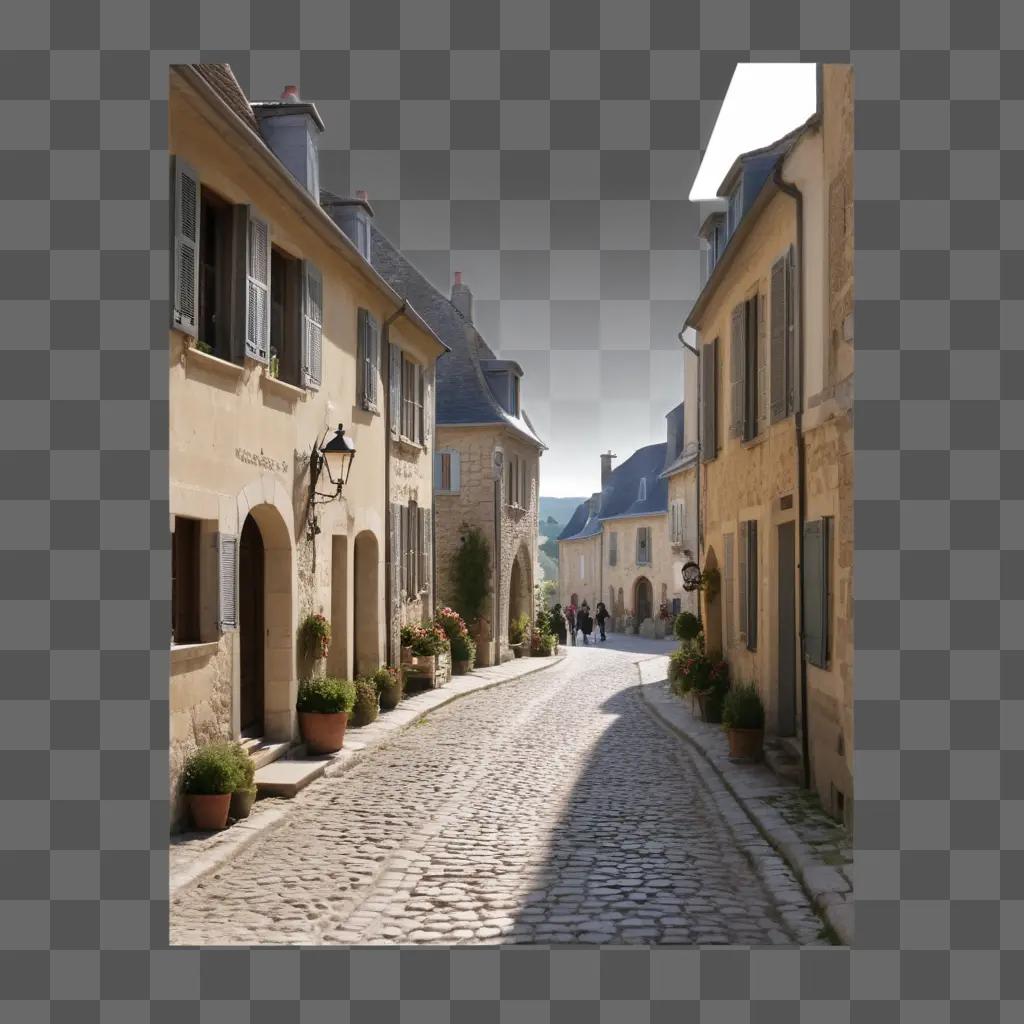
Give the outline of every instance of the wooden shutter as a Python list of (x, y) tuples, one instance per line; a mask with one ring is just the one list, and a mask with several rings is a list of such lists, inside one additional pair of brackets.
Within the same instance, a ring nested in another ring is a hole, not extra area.
[(738, 563), (738, 631), (740, 639), (744, 639), (747, 635), (748, 613), (748, 522), (740, 522), (739, 527), (737, 547)]
[(800, 340), (797, 335), (799, 300), (798, 292), (799, 286), (795, 262), (795, 249), (791, 245), (786, 260), (786, 353), (785, 359), (786, 367), (786, 407), (787, 415), (793, 414), (797, 407), (797, 385), (795, 361), (796, 357), (796, 347)]
[(433, 367), (428, 365), (422, 369), (424, 386), (423, 393), (423, 444), (427, 447), (432, 447), (433, 441), (435, 411), (434, 407), (435, 399), (435, 373)]
[(430, 576), (430, 522), (431, 510), (427, 508), (419, 508), (419, 588), (421, 592), (427, 590)]
[(393, 502), (390, 507), (389, 525), (390, 533), (390, 575), (391, 607), (397, 610), (400, 604), (402, 584), (402, 529), (401, 506)]
[(218, 547), (219, 623), (222, 631), (235, 630), (237, 626), (237, 537), (225, 534), (218, 534)]
[(400, 571), (401, 589), (407, 596), (410, 592), (411, 582), (408, 575), (409, 561), (408, 557), (409, 543), (409, 509), (407, 505), (401, 505), (400, 510)]
[(367, 376), (367, 399), (370, 406), (375, 410), (379, 408), (380, 349), (380, 323), (371, 313), (367, 312), (367, 352), (366, 356), (367, 362), (366, 370)]
[(755, 300), (755, 314), (757, 345), (757, 410), (756, 417), (758, 434), (763, 433), (770, 422), (769, 407), (769, 384), (770, 380), (769, 363), (766, 295), (759, 293)]
[(801, 572), (802, 612), (806, 659), (816, 666), (826, 667), (826, 581), (827, 565), (825, 555), (825, 525), (822, 519), (804, 523), (804, 548)]
[(401, 350), (396, 344), (388, 342), (389, 376), (390, 431), (392, 435), (397, 437), (400, 432), (402, 409), (402, 398), (401, 383), (402, 365)]
[(788, 375), (787, 354), (788, 349), (786, 295), (787, 288), (786, 257), (777, 260), (771, 269), (770, 312), (770, 369), (771, 421), (775, 422), (784, 418), (787, 414)]
[(245, 356), (264, 363), (269, 363), (270, 315), (270, 278), (271, 258), (269, 225), (249, 207), (247, 220), (246, 279)]
[(461, 484), (460, 477), (460, 463), (461, 459), (459, 451), (450, 451), (450, 466), (451, 486), (450, 488), (452, 492), (459, 492)]
[(740, 303), (733, 310), (731, 321), (731, 336), (729, 377), (730, 383), (729, 436), (743, 438), (745, 434), (745, 399), (746, 339), (746, 303)]
[(424, 367), (417, 363), (415, 367), (416, 422), (417, 440), (420, 444), (425, 444), (426, 435), (425, 430), (425, 378)]
[(700, 348), (700, 368), (701, 394), (700, 398), (701, 416), (700, 428), (701, 432), (700, 444), (702, 461), (713, 461), (717, 454), (717, 436), (716, 429), (717, 407), (717, 339)]
[[(173, 285), (172, 323), (174, 327), (194, 337), (198, 335), (199, 297), (200, 228), (201, 224), (200, 183), (197, 173), (179, 157), (174, 157), (173, 162)], [(206, 339), (211, 345), (214, 339)]]
[(368, 408), (369, 404), (367, 364), (369, 359), (368, 316), (368, 311), (360, 307), (357, 311), (357, 394), (356, 399), (359, 406), (364, 409)]
[(322, 382), (322, 353), (323, 291), (322, 276), (319, 270), (308, 262), (304, 262), (302, 269), (303, 286), (302, 291), (302, 302), (303, 318), (302, 341), (303, 383), (306, 388), (318, 389)]
[(757, 521), (749, 521), (747, 525), (747, 601), (748, 605), (747, 618), (747, 648), (752, 651), (757, 649), (758, 629), (758, 558)]
[(734, 578), (734, 537), (731, 533), (724, 536), (724, 579), (722, 599), (723, 605), (724, 632), (727, 646), (734, 642), (734, 633), (735, 613), (733, 600)]

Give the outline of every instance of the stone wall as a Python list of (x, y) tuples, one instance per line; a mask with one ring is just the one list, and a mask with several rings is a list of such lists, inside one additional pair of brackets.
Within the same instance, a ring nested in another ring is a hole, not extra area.
[[(573, 594), (577, 594), (578, 603), (586, 602), (594, 609), (598, 600), (608, 600), (600, 596), (599, 589), (600, 581), (601, 535), (586, 538), (559, 542), (559, 577), (558, 600), (564, 607), (569, 605)], [(583, 557), (583, 572), (580, 571), (580, 561)]]

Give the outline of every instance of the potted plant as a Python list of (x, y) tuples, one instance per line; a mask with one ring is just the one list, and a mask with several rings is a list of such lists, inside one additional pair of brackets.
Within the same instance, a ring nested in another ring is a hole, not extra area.
[(692, 669), (693, 684), (703, 720), (708, 723), (717, 724), (721, 722), (722, 704), (729, 687), (727, 662), (721, 661), (714, 661), (702, 654), (693, 659), (696, 663)]
[(727, 732), (731, 758), (758, 761), (762, 757), (765, 713), (763, 705), (755, 684), (741, 684), (731, 688), (725, 695), (722, 710), (722, 723)]
[(301, 733), (310, 753), (318, 754), (333, 753), (342, 748), (347, 724), (356, 699), (355, 686), (351, 681), (327, 677), (307, 680), (301, 683), (298, 690), (297, 709)]
[(524, 648), (529, 630), (529, 619), (524, 613), (509, 622), (508, 634), (509, 640), (509, 644), (516, 658), (522, 657), (524, 653)]
[(217, 831), (226, 827), (231, 803), (231, 796), (241, 780), (237, 759), (229, 743), (217, 742), (197, 749), (186, 759), (182, 776), (182, 790), (186, 796), (189, 813), (195, 828), (200, 831)]
[(702, 632), (701, 625), (696, 615), (688, 611), (681, 613), (676, 617), (673, 628), (674, 635), (682, 644), (695, 640)]
[(391, 710), (398, 706), (403, 694), (403, 679), (401, 673), (394, 669), (383, 665), (372, 677), (378, 691), (380, 706), (382, 710)]
[(376, 720), (380, 709), (378, 690), (374, 681), (369, 678), (360, 678), (354, 682), (355, 698), (350, 720), (353, 727), (361, 727), (369, 724)]
[(235, 742), (231, 746), (231, 751), (235, 759), (238, 773), (238, 779), (230, 801), (229, 816), (236, 820), (242, 820), (248, 817), (257, 795), (257, 788), (254, 781), (255, 765), (252, 759), (239, 743)]
[(453, 674), (458, 675), (468, 674), (475, 661), (476, 655), (476, 645), (467, 630), (466, 634), (457, 636), (451, 640), (451, 644), (453, 668)]

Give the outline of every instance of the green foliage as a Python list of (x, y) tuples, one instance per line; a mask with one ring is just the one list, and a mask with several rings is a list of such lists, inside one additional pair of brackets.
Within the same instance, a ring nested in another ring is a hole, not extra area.
[(677, 616), (674, 626), (674, 634), (676, 638), (682, 642), (693, 640), (701, 633), (701, 624), (695, 615), (690, 612), (682, 612)]
[(474, 622), (481, 616), (490, 590), (490, 551), (488, 542), (479, 528), (465, 526), (460, 546), (455, 556), (452, 568), (452, 578), (454, 589), (454, 606), (466, 622)]
[(196, 340), (195, 344), (195, 348), (199, 351), (205, 354), (212, 355), (214, 351), (212, 346), (206, 342), (201, 340)]
[(530, 629), (530, 622), (528, 617), (525, 613), (510, 621), (509, 626), (509, 640), (510, 644), (518, 644), (523, 642)]
[(329, 678), (316, 678), (300, 682), (296, 707), (299, 712), (327, 713), (351, 712), (356, 699), (356, 689), (353, 681), (327, 677)]
[(553, 601), (557, 593), (557, 582), (553, 579), (546, 579), (537, 585), (537, 605), (539, 609), (548, 610), (552, 607)]
[(449, 648), (449, 639), (444, 629), (439, 625), (431, 623), (425, 626), (421, 625), (406, 626), (402, 630), (402, 645), (410, 647), (412, 654), (416, 656), (435, 656), (446, 652)]
[(456, 661), (467, 661), (471, 665), (475, 663), (476, 653), (477, 648), (475, 642), (468, 634), (455, 636), (451, 641), (452, 660)]
[(722, 722), (727, 728), (748, 729), (763, 729), (765, 716), (764, 707), (755, 685), (751, 684), (740, 684), (729, 689), (724, 698), (722, 712)]
[(355, 727), (363, 726), (371, 723), (378, 717), (379, 707), (379, 696), (377, 687), (372, 678), (362, 678), (355, 681), (355, 700), (349, 724)]
[(381, 708), (387, 710), (397, 707), (402, 698), (404, 690), (404, 682), (402, 674), (396, 669), (386, 666), (382, 666), (372, 675), (372, 680), (377, 690)]
[(320, 613), (311, 613), (304, 618), (299, 629), (301, 639), (307, 651), (315, 657), (323, 658), (327, 656), (331, 637), (331, 629), (329, 621)]
[(239, 743), (235, 742), (230, 745), (232, 755), (235, 759), (238, 773), (238, 783), (234, 789), (238, 790), (251, 791), (255, 789), (254, 781), (255, 765), (252, 759)]
[(700, 589), (704, 591), (708, 601), (712, 600), (719, 594), (721, 581), (720, 572), (717, 568), (711, 568), (704, 571), (701, 578)]
[(218, 742), (200, 748), (192, 753), (186, 760), (182, 775), (182, 788), (184, 793), (194, 795), (216, 795), (230, 793), (243, 787), (244, 780), (241, 771), (239, 759), (234, 748), (240, 749), (237, 744), (228, 742)]

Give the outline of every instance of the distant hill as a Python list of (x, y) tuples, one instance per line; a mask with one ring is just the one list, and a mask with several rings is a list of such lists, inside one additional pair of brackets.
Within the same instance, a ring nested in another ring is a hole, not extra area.
[(578, 505), (585, 499), (581, 497), (574, 497), (558, 498), (541, 496), (539, 509), (540, 519), (542, 526), (549, 516), (553, 518), (563, 527), (568, 522)]

